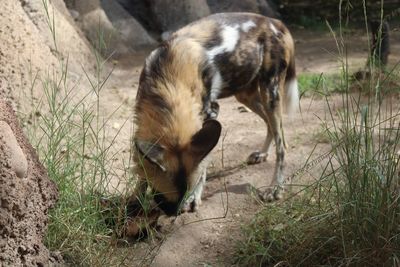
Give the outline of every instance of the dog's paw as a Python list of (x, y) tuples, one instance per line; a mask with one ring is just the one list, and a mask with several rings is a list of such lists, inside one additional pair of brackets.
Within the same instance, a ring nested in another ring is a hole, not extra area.
[(247, 160), (247, 164), (251, 165), (252, 164), (257, 164), (266, 161), (267, 155), (266, 153), (263, 153), (259, 151), (257, 151), (250, 154)]
[(283, 190), (282, 186), (276, 186), (272, 188), (269, 188), (265, 191), (264, 192), (260, 192), (260, 198), (265, 202), (271, 202), (277, 200), (279, 200), (283, 198), (284, 188)]
[(201, 199), (191, 197), (187, 200), (186, 201), (182, 209), (182, 213), (187, 212), (194, 212), (198, 211), (199, 207), (201, 204)]

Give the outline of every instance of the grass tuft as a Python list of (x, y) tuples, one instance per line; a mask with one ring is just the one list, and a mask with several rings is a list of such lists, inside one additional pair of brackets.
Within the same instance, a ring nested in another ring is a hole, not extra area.
[(329, 95), (335, 93), (343, 93), (344, 91), (340, 85), (340, 76), (336, 74), (324, 74), (304, 73), (299, 75), (298, 76), (298, 81), (300, 94), (303, 98), (303, 96), (308, 96), (316, 94), (323, 96)]
[[(107, 131), (109, 122), (114, 113), (106, 117), (102, 114), (100, 105), (102, 93), (112, 72), (104, 71), (108, 59), (103, 59), (98, 51), (93, 51), (96, 59), (94, 73), (82, 69), (83, 80), (71, 85), (70, 79), (68, 57), (58, 59), (59, 65), (50, 69), (45, 73), (31, 74), (32, 82), (31, 90), (38, 87), (42, 89), (43, 97), (39, 100), (31, 99), (32, 111), (21, 120), (25, 122), (27, 134), (32, 144), (36, 149), (42, 164), (46, 167), (49, 177), (57, 184), (59, 192), (59, 198), (54, 208), (50, 210), (48, 229), (45, 239), (46, 246), (52, 251), (59, 251), (68, 265), (75, 266), (110, 266), (119, 265), (125, 261), (128, 256), (131, 261), (137, 259), (126, 251), (121, 250), (117, 244), (122, 243), (119, 236), (120, 230), (125, 223), (127, 211), (125, 201), (118, 202), (119, 206), (110, 212), (104, 202), (108, 199), (127, 199), (131, 194), (135, 178), (129, 167), (131, 156), (127, 159), (121, 159), (121, 151), (117, 151), (114, 147), (119, 131), (112, 137)], [(54, 45), (57, 51), (54, 14), (50, 11), (50, 6), (47, 0), (42, 0), (49, 29), (52, 33)], [(114, 164), (117, 158), (124, 166), (122, 170)], [(117, 189), (119, 182), (125, 182), (123, 191)], [(106, 223), (110, 221), (117, 222), (112, 224)]]
[[(391, 90), (387, 96), (388, 84), (398, 72), (397, 64), (391, 72), (379, 71), (374, 64), (367, 64), (368, 72), (379, 75), (372, 75), (360, 83), (361, 89), (356, 91), (352, 88), (353, 80), (348, 72), (347, 59), (343, 57), (341, 75), (338, 79), (342, 96), (342, 107), (339, 112), (334, 112), (326, 93), (326, 104), (330, 111), (330, 121), (325, 125), (324, 135), (331, 145), (331, 156), (326, 164), (320, 165), (322, 172), (317, 181), (304, 187), (299, 193), (283, 202), (266, 205), (250, 224), (244, 227), (244, 239), (237, 244), (236, 262), (242, 266), (400, 266), (400, 260), (400, 144), (400, 117), (399, 104), (391, 98), (396, 91)], [(300, 86), (318, 88), (323, 76), (299, 76)], [(339, 47), (338, 51), (344, 51), (345, 47)], [(345, 42), (337, 41), (339, 46)]]

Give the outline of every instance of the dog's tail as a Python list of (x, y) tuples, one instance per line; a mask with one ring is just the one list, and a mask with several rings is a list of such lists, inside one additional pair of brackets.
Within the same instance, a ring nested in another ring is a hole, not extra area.
[(288, 115), (293, 115), (298, 112), (300, 108), (299, 103), (299, 93), (296, 72), (294, 53), (293, 53), (290, 58), (290, 59), (287, 70), (285, 81), (285, 110)]

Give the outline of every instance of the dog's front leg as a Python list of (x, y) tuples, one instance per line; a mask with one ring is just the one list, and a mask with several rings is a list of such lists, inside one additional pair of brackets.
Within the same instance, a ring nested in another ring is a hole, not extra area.
[(191, 195), (187, 198), (184, 205), (182, 209), (183, 212), (193, 212), (197, 211), (202, 202), (201, 198), (205, 182), (206, 182), (206, 169), (204, 169), (201, 174), (199, 181)]

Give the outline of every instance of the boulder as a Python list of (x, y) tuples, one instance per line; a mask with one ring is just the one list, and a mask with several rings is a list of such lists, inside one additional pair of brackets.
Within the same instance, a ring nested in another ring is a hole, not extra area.
[(118, 32), (123, 41), (129, 45), (134, 49), (139, 49), (151, 45), (156, 45), (155, 41), (147, 32), (137, 20), (122, 7), (119, 3), (114, 0), (101, 0), (101, 4), (103, 9), (114, 27)]
[(49, 178), (46, 171), (39, 161), (34, 149), (29, 143), (17, 121), (17, 119), (10, 105), (1, 99), (0, 104), (0, 262), (5, 266), (47, 266), (55, 263), (53, 258), (48, 250), (43, 243), (44, 236), (47, 228), (48, 216), (48, 211), (55, 203), (57, 199), (58, 193), (56, 186)]
[(110, 0), (86, 0), (84, 1), (69, 1), (67, 5), (68, 8), (79, 14), (77, 20), (86, 36), (92, 45), (105, 57), (112, 55), (115, 57), (120, 57), (125, 55), (145, 46), (149, 46), (155, 45), (155, 41), (150, 37), (146, 31), (118, 2)]
[(212, 13), (231, 12), (249, 12), (261, 14), (265, 16), (277, 18), (280, 16), (275, 10), (273, 5), (266, 0), (206, 0), (209, 6)]
[(161, 29), (160, 29), (158, 24), (154, 21), (151, 6), (150, 0), (118, 0), (118, 3), (132, 16), (150, 33), (157, 35), (161, 34)]
[(155, 21), (159, 26), (161, 32), (174, 31), (189, 23), (199, 19), (206, 16), (210, 14), (210, 10), (206, 0), (184, 0), (186, 1), (178, 0), (150, 0), (152, 14)]
[(102, 8), (97, 8), (89, 12), (83, 14), (79, 17), (78, 22), (90, 43), (105, 57), (109, 57), (110, 55), (119, 56), (132, 52), (128, 45), (124, 42), (118, 32), (113, 26), (111, 22)]

